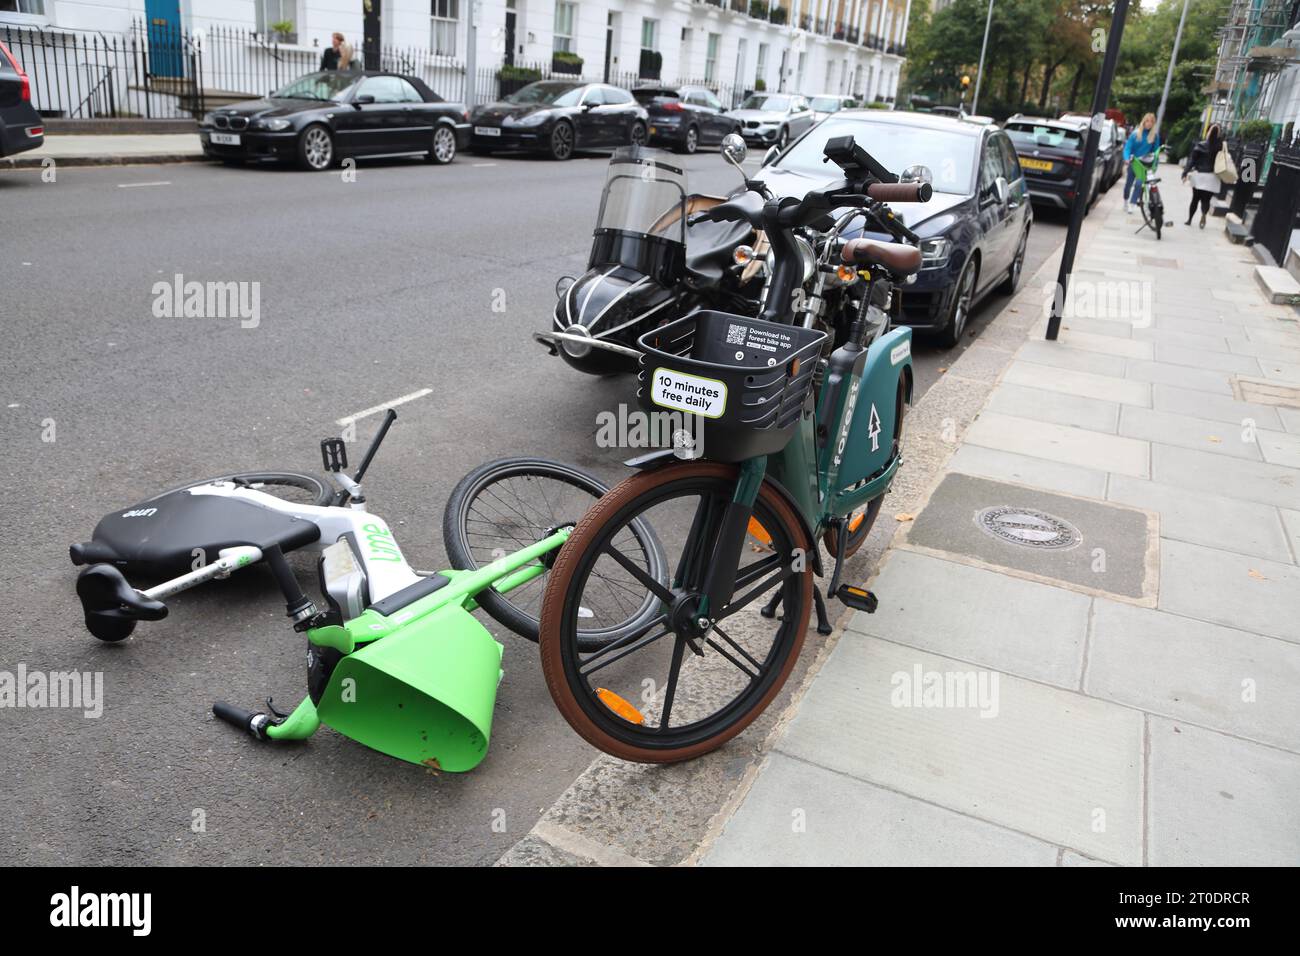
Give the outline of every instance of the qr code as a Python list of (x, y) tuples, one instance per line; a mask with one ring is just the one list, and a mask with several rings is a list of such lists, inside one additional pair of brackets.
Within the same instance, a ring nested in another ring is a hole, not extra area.
[(726, 344), (731, 345), (731, 344), (744, 345), (747, 329), (746, 325), (730, 324), (726, 336)]

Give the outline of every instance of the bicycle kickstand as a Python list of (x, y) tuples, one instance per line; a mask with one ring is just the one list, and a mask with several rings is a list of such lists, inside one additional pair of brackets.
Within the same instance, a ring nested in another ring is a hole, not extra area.
[(814, 585), (814, 599), (817, 618), (817, 632), (821, 635), (829, 635), (833, 629), (829, 619), (825, 602), (820, 586)]

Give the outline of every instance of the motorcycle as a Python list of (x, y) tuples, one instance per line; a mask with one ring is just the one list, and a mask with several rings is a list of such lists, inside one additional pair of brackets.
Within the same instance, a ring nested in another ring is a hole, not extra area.
[[(695, 222), (697, 215), (724, 202), (724, 197), (687, 193), (684, 171), (657, 158), (655, 152), (634, 145), (618, 150), (610, 161), (586, 272), (580, 278), (562, 277), (557, 283), (553, 329), (534, 333), (532, 337), (577, 370), (596, 375), (635, 371), (641, 353), (636, 343), (643, 333), (701, 307), (754, 316), (762, 306), (764, 240), (747, 222)], [(739, 170), (745, 154), (744, 141), (735, 136), (739, 149), (723, 147), (724, 158)]]

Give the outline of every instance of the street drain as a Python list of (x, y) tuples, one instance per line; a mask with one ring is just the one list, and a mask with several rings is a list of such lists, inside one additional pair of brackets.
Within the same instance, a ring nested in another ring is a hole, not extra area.
[(1069, 522), (1048, 513), (1026, 508), (1001, 505), (985, 508), (975, 513), (975, 521), (978, 527), (987, 534), (1001, 540), (1027, 548), (1059, 550), (1075, 547), (1082, 541), (1082, 533)]

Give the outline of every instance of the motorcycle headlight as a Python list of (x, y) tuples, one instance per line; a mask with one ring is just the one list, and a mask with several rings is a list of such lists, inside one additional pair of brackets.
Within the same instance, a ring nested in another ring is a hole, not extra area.
[(922, 269), (928, 269), (939, 268), (946, 264), (952, 251), (952, 241), (946, 238), (941, 237), (921, 241), (920, 247), (922, 254)]
[(514, 120), (513, 123), (517, 126), (535, 126), (543, 123), (550, 118), (550, 112), (544, 110), (529, 114)]
[(255, 128), (270, 131), (281, 131), (290, 127), (291, 123), (288, 119), (281, 118), (260, 119), (253, 124)]
[(798, 248), (803, 267), (803, 275), (802, 282), (806, 283), (812, 279), (816, 273), (817, 269), (816, 255), (812, 245), (808, 240), (801, 236), (795, 236), (795, 243)]

